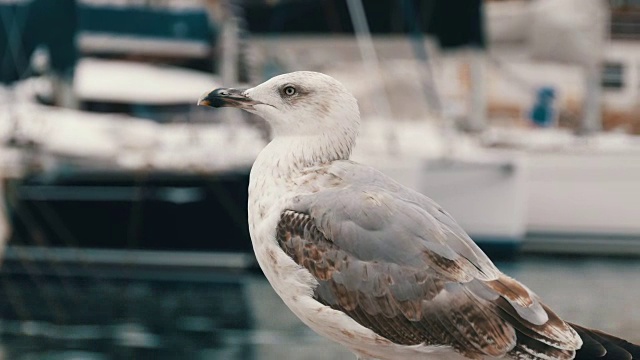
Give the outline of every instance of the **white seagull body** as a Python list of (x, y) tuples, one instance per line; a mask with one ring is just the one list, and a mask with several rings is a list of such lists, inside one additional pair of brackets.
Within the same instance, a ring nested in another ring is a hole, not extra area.
[(274, 139), (259, 155), (252, 168), (249, 191), (249, 227), (254, 249), (260, 266), (274, 289), (292, 311), (314, 331), (347, 347), (361, 359), (637, 359), (640, 348), (612, 336), (564, 322), (541, 302), (535, 294), (523, 285), (501, 273), (448, 214), (429, 198), (401, 185), (374, 169), (348, 160), (358, 132), (359, 114), (356, 99), (336, 80), (320, 73), (297, 72), (279, 76), (249, 90), (218, 89), (204, 95), (198, 103), (206, 105), (238, 107), (262, 116), (273, 126)]

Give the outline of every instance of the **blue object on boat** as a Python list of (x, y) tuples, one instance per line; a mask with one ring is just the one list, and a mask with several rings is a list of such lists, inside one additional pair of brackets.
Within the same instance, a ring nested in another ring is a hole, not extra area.
[(536, 100), (529, 114), (530, 118), (535, 125), (542, 127), (547, 127), (553, 125), (556, 115), (556, 111), (554, 107), (555, 91), (552, 87), (541, 87), (536, 94)]

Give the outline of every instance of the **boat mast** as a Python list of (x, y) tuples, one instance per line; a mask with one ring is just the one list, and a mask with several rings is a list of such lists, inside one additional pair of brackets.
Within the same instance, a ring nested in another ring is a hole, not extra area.
[(485, 54), (484, 50), (473, 48), (468, 51), (469, 57), (470, 81), (470, 94), (469, 113), (467, 117), (467, 123), (464, 129), (471, 132), (479, 132), (485, 129), (487, 125), (487, 109), (486, 90), (485, 75), (486, 69)]
[(591, 20), (589, 25), (594, 29), (593, 31), (589, 55), (583, 60), (585, 93), (583, 107), (583, 118), (580, 126), (579, 133), (585, 135), (591, 134), (602, 131), (603, 127), (602, 118), (602, 68), (604, 55), (603, 50), (606, 44), (610, 39), (610, 8), (607, 2), (599, 2), (595, 0), (589, 3), (585, 3), (585, 9)]
[[(207, 11), (210, 22), (220, 24), (220, 36), (218, 37), (220, 45), (220, 60), (218, 63), (217, 70), (221, 77), (221, 82), (227, 86), (235, 86), (239, 80), (239, 69), (240, 49), (241, 45), (240, 40), (240, 34), (241, 28), (240, 19), (238, 15), (239, 5), (236, 0), (205, 0), (205, 7)], [(213, 54), (215, 58), (216, 53)]]
[[(219, 49), (220, 59), (217, 68), (219, 74), (222, 82), (226, 86), (236, 86), (239, 80), (240, 36), (240, 20), (237, 14), (237, 0), (206, 0), (205, 4), (209, 18), (212, 23), (216, 22), (220, 23), (220, 51)], [(242, 115), (238, 112), (234, 111), (226, 111), (229, 109), (221, 109), (223, 114), (222, 118), (228, 119), (229, 123), (240, 123)], [(231, 136), (234, 137), (234, 132), (231, 132)], [(217, 53), (211, 54), (215, 57)]]
[(387, 149), (390, 154), (395, 155), (399, 153), (399, 146), (396, 132), (391, 122), (393, 121), (387, 92), (384, 80), (381, 74), (381, 70), (363, 7), (362, 0), (347, 0), (348, 9), (354, 28), (357, 42), (367, 73), (374, 79), (373, 84), (380, 84), (380, 91), (374, 92), (376, 99), (374, 106), (377, 114), (383, 117), (389, 124), (387, 134)]
[(580, 134), (585, 135), (596, 133), (602, 130), (602, 104), (601, 100), (602, 96), (601, 79), (602, 74), (601, 73), (600, 62), (596, 64), (587, 64), (584, 68), (585, 93), (583, 107), (583, 119), (580, 125), (579, 132)]

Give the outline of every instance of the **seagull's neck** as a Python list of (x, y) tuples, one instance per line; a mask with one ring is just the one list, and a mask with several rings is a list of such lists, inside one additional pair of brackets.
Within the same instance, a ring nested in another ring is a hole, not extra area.
[(262, 175), (278, 178), (287, 178), (292, 177), (308, 168), (330, 163), (337, 160), (345, 160), (349, 158), (355, 141), (356, 133), (342, 132), (330, 133), (301, 136), (297, 135), (277, 136), (262, 150), (254, 164), (254, 170), (258, 170)]
[(334, 161), (348, 159), (355, 139), (355, 135), (351, 138), (336, 139), (329, 136), (318, 135), (306, 136), (276, 136), (260, 153), (255, 161), (251, 171), (249, 189), (249, 214), (250, 232), (254, 235), (257, 224), (264, 220), (266, 215), (281, 200), (286, 199), (286, 194), (294, 189), (297, 183), (295, 179), (300, 177), (307, 170), (311, 168), (329, 164)]

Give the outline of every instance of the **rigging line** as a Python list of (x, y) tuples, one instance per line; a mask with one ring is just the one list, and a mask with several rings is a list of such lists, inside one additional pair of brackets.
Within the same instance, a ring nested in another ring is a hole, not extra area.
[[(413, 10), (415, 7), (415, 0), (402, 0), (401, 5), (404, 11), (404, 15), (407, 20), (410, 30), (410, 38), (412, 45), (414, 56), (423, 63), (425, 73), (420, 73), (427, 76), (421, 76), (422, 89), (428, 104), (434, 111), (438, 115), (442, 114), (442, 102), (435, 81), (434, 73), (429, 60), (428, 52), (425, 43), (425, 38), (416, 15)], [(425, 13), (427, 28), (433, 14), (434, 1), (428, 1), (424, 3), (425, 5)]]
[[(147, 168), (142, 168), (134, 172), (134, 178), (133, 182), (135, 191), (134, 194), (129, 212), (129, 219), (127, 229), (127, 238), (126, 243), (129, 249), (134, 249), (140, 245), (140, 238), (142, 237), (144, 200), (147, 193), (149, 191), (147, 187), (150, 174)], [(125, 270), (129, 272), (135, 271), (134, 267), (138, 260), (135, 253), (134, 255), (127, 255), (128, 265)]]
[[(379, 85), (380, 90), (375, 92), (377, 99), (373, 103), (377, 113), (389, 122), (392, 120), (391, 108), (384, 80), (381, 74), (381, 70), (378, 57), (376, 53), (363, 5), (362, 0), (347, 0), (348, 9), (355, 32), (357, 43), (367, 72), (375, 79), (374, 85)], [(389, 153), (393, 155), (397, 155), (399, 151), (399, 146), (396, 132), (392, 125), (389, 125), (387, 135), (387, 145)]]
[(534, 93), (536, 87), (531, 81), (527, 80), (521, 76), (516, 73), (511, 69), (505, 63), (494, 56), (489, 55), (488, 56), (489, 61), (501, 71), (499, 74), (506, 79), (510, 81), (523, 90), (530, 93)]
[(143, 205), (148, 189), (150, 173), (147, 168), (142, 168), (134, 172), (134, 194), (129, 214), (129, 219), (127, 231), (127, 245), (131, 248), (136, 248), (139, 244), (140, 237), (141, 235), (143, 215)]
[[(19, 207), (16, 204), (13, 208), (15, 209), (15, 213), (23, 222), (31, 235), (30, 238), (36, 242), (35, 246), (42, 247), (50, 246), (47, 242), (45, 237), (38, 235), (42, 232), (37, 225), (35, 219), (28, 209)], [(38, 280), (38, 276), (44, 273), (36, 264), (31, 261), (28, 254), (21, 250), (16, 250), (17, 258), (37, 287), (39, 287), (45, 298), (47, 296), (44, 292), (45, 287), (42, 282)], [(46, 267), (53, 271), (54, 275), (58, 277), (64, 290), (73, 300), (77, 298), (73, 295), (79, 291), (77, 286), (73, 285), (62, 276), (61, 266), (53, 258)], [(60, 306), (56, 306), (52, 303), (52, 307), (60, 308)], [(34, 206), (38, 207), (43, 204), (36, 205)], [(43, 213), (43, 218), (47, 218)], [(14, 189), (14, 196), (16, 192)]]
[[(45, 286), (40, 277), (43, 271), (28, 259), (28, 255), (23, 253), (23, 250), (18, 249), (18, 258), (28, 277), (32, 281), (35, 286), (35, 288), (40, 294), (44, 304), (57, 322), (59, 323), (63, 323), (70, 317), (65, 314), (64, 307), (54, 300), (54, 298), (48, 290), (50, 287)], [(26, 307), (20, 306), (21, 310), (12, 303), (16, 312), (20, 312), (24, 316), (23, 320), (34, 320), (35, 314), (29, 312)], [(3, 274), (2, 277), (5, 282), (4, 284), (7, 288), (9, 280), (8, 275)], [(16, 297), (20, 297), (20, 290), (15, 286), (14, 291)]]
[(27, 302), (24, 297), (21, 290), (9, 279), (9, 275), (3, 271), (0, 275), (0, 283), (2, 284), (2, 288), (3, 298), (7, 300), (11, 307), (14, 309), (15, 313), (19, 319), (33, 319), (34, 316), (26, 305)]
[[(67, 247), (72, 248), (78, 248), (78, 241), (53, 209), (45, 203), (33, 202), (34, 208), (30, 211), (28, 207), (19, 207), (17, 197), (18, 189), (14, 186), (7, 186), (5, 192), (5, 198), (3, 204), (4, 208), (13, 208), (15, 213), (22, 221), (25, 225), (30, 235), (31, 239), (36, 241), (36, 246), (44, 248), (51, 247), (51, 245), (44, 236), (39, 236), (39, 233), (44, 233), (38, 227), (35, 217), (36, 210), (41, 216), (42, 220), (47, 222), (58, 235)], [(77, 305), (78, 297), (73, 295), (81, 292), (79, 285), (70, 280), (71, 277), (63, 275), (69, 273), (67, 269), (54, 257), (47, 257), (47, 266), (59, 280), (64, 290)], [(88, 260), (83, 255), (79, 250), (75, 255), (77, 263), (87, 272), (88, 277), (92, 279), (95, 283), (100, 283), (107, 284), (108, 282), (102, 279)], [(29, 256), (22, 251), (18, 251), (16, 255), (20, 262), (31, 275), (42, 271), (36, 270), (37, 266), (29, 264), (30, 261)], [(41, 284), (34, 279), (37, 285)]]
[(16, 5), (14, 13), (15, 16), (11, 16), (11, 9), (7, 8), (5, 12), (0, 9), (0, 15), (2, 18), (7, 38), (7, 51), (13, 59), (14, 64), (13, 64), (19, 79), (24, 79), (31, 69), (31, 63), (28, 64), (22, 72), (19, 64), (28, 62), (26, 58), (21, 59), (21, 55), (25, 49), (24, 49), (21, 41), (20, 30), (24, 30), (24, 26), (27, 22), (28, 16), (31, 10), (30, 5), (25, 5), (22, 12), (19, 6), (21, 5)]

